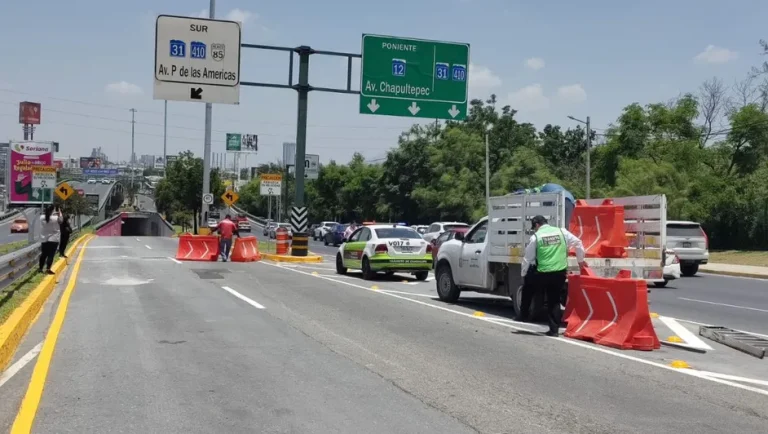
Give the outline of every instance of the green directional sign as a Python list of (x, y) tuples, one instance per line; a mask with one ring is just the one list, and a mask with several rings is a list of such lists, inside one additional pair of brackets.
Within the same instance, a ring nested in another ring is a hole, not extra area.
[(362, 41), (361, 88), (359, 109), (361, 114), (366, 114), (439, 119), (462, 120), (466, 118), (468, 93), (469, 44), (444, 42), (364, 34)]
[(226, 133), (226, 151), (234, 151), (238, 152), (241, 151), (242, 135), (238, 133)]

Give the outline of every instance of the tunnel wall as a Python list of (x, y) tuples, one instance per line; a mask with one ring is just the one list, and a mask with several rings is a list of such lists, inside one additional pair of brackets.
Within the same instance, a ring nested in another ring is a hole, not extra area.
[(96, 229), (96, 235), (101, 236), (120, 236), (122, 232), (122, 226), (123, 222), (122, 218), (122, 214), (118, 214), (118, 215), (100, 225)]
[(123, 213), (122, 218), (123, 222), (121, 235), (126, 236), (160, 236), (169, 237), (174, 234), (173, 227), (163, 220), (161, 216), (155, 212), (134, 212), (132, 213)]

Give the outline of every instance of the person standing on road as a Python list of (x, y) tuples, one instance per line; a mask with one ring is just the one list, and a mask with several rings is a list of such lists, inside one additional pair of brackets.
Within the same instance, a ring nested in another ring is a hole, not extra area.
[(223, 262), (227, 262), (228, 260), (232, 245), (232, 239), (233, 235), (237, 235), (239, 237), (238, 225), (232, 221), (230, 214), (227, 214), (223, 220), (219, 222), (217, 226), (212, 230), (220, 234), (220, 252)]
[(55, 215), (53, 205), (47, 205), (44, 210), (44, 214), (40, 217), (41, 227), (40, 239), (41, 245), (41, 253), (39, 261), (39, 272), (44, 273), (44, 265), (46, 274), (55, 274), (51, 269), (59, 241), (60, 235), (60, 227), (59, 222), (61, 219), (61, 215), (57, 208)]
[(351, 223), (346, 229), (343, 235), (343, 238), (348, 240), (352, 233), (357, 229), (357, 225), (355, 221), (352, 221)]
[(566, 276), (568, 265), (568, 248), (574, 248), (579, 266), (583, 268), (587, 266), (585, 259), (585, 251), (581, 240), (566, 229), (550, 226), (546, 218), (538, 214), (531, 220), (534, 233), (526, 247), (521, 268), (521, 272), (524, 279), (522, 298), (519, 312), (516, 321), (527, 321), (532, 300), (536, 289), (545, 291), (548, 307), (548, 314), (549, 330), (547, 336), (558, 336), (560, 321), (560, 295), (566, 280)]
[(60, 240), (58, 248), (59, 254), (62, 258), (67, 258), (65, 253), (67, 248), (71, 233), (73, 232), (70, 222), (70, 217), (68, 214), (62, 213), (62, 218), (60, 224)]

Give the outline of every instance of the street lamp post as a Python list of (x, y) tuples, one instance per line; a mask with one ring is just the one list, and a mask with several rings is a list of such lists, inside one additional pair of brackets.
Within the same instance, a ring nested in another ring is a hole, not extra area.
[(590, 118), (588, 115), (585, 122), (572, 116), (567, 117), (572, 120), (586, 125), (586, 198), (589, 199), (591, 198), (591, 160), (590, 156), (591, 152), (591, 139)]
[(486, 203), (487, 209), (490, 214), (490, 178), (489, 155), (489, 139), (490, 133), (493, 127), (493, 124), (486, 125), (485, 144), (485, 183)]

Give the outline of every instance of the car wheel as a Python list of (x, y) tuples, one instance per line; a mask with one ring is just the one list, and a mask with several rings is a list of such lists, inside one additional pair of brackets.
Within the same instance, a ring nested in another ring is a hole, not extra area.
[(364, 257), (362, 261), (362, 266), (363, 278), (366, 280), (371, 280), (375, 279), (376, 273), (370, 268), (370, 264), (368, 258)]
[(666, 287), (669, 281), (665, 279), (663, 282), (655, 282), (653, 283), (655, 287), (659, 288), (663, 288)]
[(437, 269), (436, 283), (438, 296), (442, 301), (450, 303), (457, 301), (460, 295), (460, 288), (455, 284), (450, 266), (447, 264), (441, 264)]
[(329, 244), (328, 240), (326, 239), (328, 238), (324, 239), (324, 246), (328, 246)]
[(427, 271), (420, 271), (422, 272), (418, 272), (414, 273), (414, 275), (417, 280), (424, 281), (426, 280), (429, 274), (429, 272)]
[(341, 255), (339, 252), (336, 257), (336, 270), (337, 274), (343, 275), (347, 274), (348, 269), (343, 265), (343, 260)]
[(697, 264), (688, 264), (686, 265), (681, 265), (681, 274), (686, 277), (691, 277), (695, 275), (698, 271), (699, 265)]

